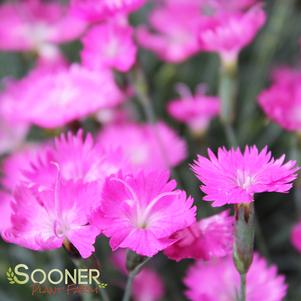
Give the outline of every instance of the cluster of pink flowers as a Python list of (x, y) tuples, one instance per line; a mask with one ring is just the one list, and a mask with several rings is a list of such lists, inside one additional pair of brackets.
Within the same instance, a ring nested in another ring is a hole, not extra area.
[[(207, 275), (206, 283), (213, 285), (208, 275), (221, 271), (219, 275), (229, 274), (233, 279), (231, 287), (224, 280), (214, 294), (229, 294), (229, 300), (234, 299), (238, 276), (229, 255), (232, 251), (233, 231), (233, 218), (226, 212), (198, 221), (196, 219), (196, 208), (191, 197), (187, 196), (185, 192), (176, 188), (176, 181), (170, 180), (168, 171), (161, 171), (159, 166), (153, 171), (146, 167), (136, 169), (123, 155), (122, 148), (115, 154), (113, 144), (110, 151), (102, 149), (102, 144), (94, 143), (91, 136), (84, 137), (80, 131), (77, 135), (67, 134), (56, 139), (54, 145), (48, 144), (37, 150), (33, 148), (31, 153), (27, 154), (30, 162), (8, 158), (5, 171), (9, 174), (13, 170), (17, 171), (15, 179), (4, 181), (11, 184), (10, 189), (14, 190), (13, 195), (1, 193), (3, 213), (11, 218), (4, 220), (1, 232), (3, 240), (34, 250), (49, 250), (59, 248), (68, 242), (72, 244), (83, 258), (89, 257), (95, 250), (93, 245), (97, 237), (102, 234), (109, 238), (112, 250), (129, 249), (143, 256), (153, 256), (162, 250), (167, 257), (177, 261), (187, 258), (210, 261), (208, 263), (200, 262), (188, 272), (185, 282), (189, 289), (186, 295), (192, 300), (211, 300), (209, 286), (196, 284), (196, 278), (203, 279), (203, 272)], [(210, 152), (210, 161), (200, 156), (198, 160), (198, 164), (195, 168), (200, 178), (206, 185), (206, 193), (220, 205), (239, 200), (247, 202), (252, 201), (254, 192), (273, 191), (284, 192), (288, 191), (297, 170), (292, 162), (282, 165), (284, 158), (274, 161), (266, 149), (260, 152), (253, 146), (245, 150), (244, 155), (239, 151), (220, 149), (218, 159)], [(258, 301), (261, 296), (254, 293), (252, 287), (262, 286), (266, 291), (266, 300), (276, 301), (282, 299), (286, 290), (282, 277), (276, 275), (275, 268), (268, 268), (263, 260), (256, 257), (248, 277), (250, 300)], [(142, 293), (149, 294), (149, 286), (142, 285), (148, 278), (157, 288), (154, 300), (162, 294), (161, 283), (153, 272), (146, 269), (135, 281), (137, 300)], [(254, 276), (259, 269), (265, 277), (258, 279)], [(267, 292), (273, 290), (274, 297)]]
[[(187, 298), (193, 301), (235, 301), (240, 280), (231, 256), (233, 250), (235, 220), (229, 209), (199, 220), (196, 205), (193, 198), (183, 190), (172, 176), (172, 169), (185, 162), (188, 157), (188, 144), (173, 128), (161, 120), (139, 121), (126, 112), (125, 105), (132, 105), (129, 100), (144, 83), (132, 83), (136, 77), (126, 75), (138, 66), (138, 44), (150, 50), (167, 62), (179, 63), (200, 52), (213, 52), (219, 54), (224, 64), (236, 62), (240, 51), (250, 43), (265, 23), (266, 15), (258, 0), (163, 0), (156, 2), (148, 20), (149, 25), (140, 25), (135, 29), (129, 22), (129, 15), (144, 5), (147, 0), (72, 0), (69, 6), (40, 0), (26, 0), (19, 3), (0, 4), (0, 51), (34, 51), (38, 56), (33, 68), (21, 79), (4, 79), (0, 96), (0, 155), (6, 155), (1, 161), (0, 198), (1, 237), (6, 241), (35, 251), (45, 251), (72, 246), (81, 258), (88, 258), (95, 253), (95, 242), (100, 235), (108, 239), (112, 251), (123, 252), (113, 259), (123, 274), (128, 275), (125, 266), (125, 251), (129, 250), (142, 257), (152, 257), (160, 252), (173, 261), (197, 260), (184, 277)], [(247, 146), (243, 149), (219, 147), (216, 154), (209, 148), (207, 157), (199, 154), (190, 168), (202, 184), (200, 188), (205, 195), (202, 200), (212, 202), (213, 208), (231, 204), (250, 204), (257, 193), (270, 192), (288, 193), (297, 177), (298, 166), (295, 161), (285, 161), (285, 154), (275, 160), (267, 146), (259, 151), (256, 146)], [(301, 128), (301, 79), (300, 72), (283, 69), (275, 73), (273, 86), (259, 95), (260, 104), (267, 115), (286, 129), (297, 131)], [(187, 125), (193, 134), (201, 135), (208, 129), (211, 120), (221, 112), (220, 97), (208, 96), (198, 88), (195, 95), (185, 93), (168, 103), (167, 111), (172, 118)], [(270, 267), (259, 255), (255, 255), (253, 263), (247, 277), (247, 301), (283, 301), (287, 288), (283, 276), (278, 276), (275, 266)], [(163, 281), (154, 269), (146, 267), (133, 282), (133, 300), (138, 301), (158, 301), (164, 294)], [(82, 44), (78, 62), (69, 62), (62, 53), (59, 45), (76, 39)], [(31, 132), (32, 126), (39, 127), (47, 137), (42, 143), (26, 142), (26, 138)], [(291, 240), (301, 253), (301, 227), (298, 223), (292, 230)], [(86, 134), (87, 122), (96, 123), (95, 132)]]
[[(255, 1), (218, 1), (206, 0), (204, 1), (163, 1), (164, 4), (155, 9), (152, 13), (149, 20), (151, 27), (155, 30), (155, 34), (149, 30), (145, 26), (141, 26), (138, 30), (137, 34), (138, 40), (142, 46), (155, 52), (161, 59), (171, 62), (180, 62), (201, 51), (217, 52), (225, 62), (231, 62), (236, 59), (241, 49), (248, 45), (254, 38), (256, 34), (265, 22), (265, 13), (258, 4), (246, 11), (244, 10)], [(176, 14), (177, 18), (173, 18)]]
[[(67, 240), (73, 244), (84, 258), (89, 257), (94, 250), (93, 245), (96, 237), (101, 233), (110, 238), (111, 249), (127, 248), (146, 256), (152, 256), (158, 252), (166, 249), (166, 255), (176, 260), (193, 257), (208, 259), (213, 256), (223, 256), (231, 252), (232, 228), (232, 219), (224, 214), (197, 222), (195, 217), (196, 209), (193, 205), (193, 200), (183, 191), (176, 189), (176, 181), (169, 181), (169, 172), (160, 170), (166, 169), (165, 165), (157, 166), (153, 172), (145, 166), (142, 171), (130, 162), (120, 148), (115, 151), (112, 144), (110, 150), (103, 149), (102, 144), (95, 144), (91, 136), (83, 137), (84, 133), (80, 132), (75, 136), (70, 133), (57, 138), (52, 145), (48, 143), (40, 148), (31, 147), (6, 159), (4, 163), (4, 177), (2, 182), (13, 194), (13, 198), (5, 195), (3, 203), (5, 213), (9, 212), (11, 216), (10, 220), (2, 230), (2, 236), (4, 240), (35, 250), (47, 250), (61, 247)], [(7, 199), (12, 199), (10, 210)], [(191, 239), (191, 228), (196, 236)], [(180, 250), (175, 257), (173, 249)], [(206, 240), (206, 248), (200, 244)]]
[[(18, 122), (12, 132), (14, 137), (8, 145), (8, 139), (3, 139), (6, 144), (0, 147), (0, 151), (5, 152), (14, 148), (26, 134), (31, 124), (46, 128), (53, 128), (62, 127), (75, 120), (81, 120), (102, 110), (109, 109), (118, 105), (125, 100), (127, 93), (119, 87), (114, 77), (113, 70), (124, 72), (129, 71), (135, 63), (137, 49), (133, 39), (133, 29), (127, 21), (127, 13), (140, 7), (144, 1), (74, 1), (70, 7), (56, 3), (45, 3), (41, 0), (27, 0), (20, 3), (4, 4), (0, 6), (1, 23), (0, 36), (0, 50), (23, 51), (36, 51), (39, 56), (34, 69), (23, 78), (19, 80), (8, 79), (0, 96), (0, 116), (2, 116), (2, 106), (4, 111), (0, 136), (5, 135), (3, 129), (11, 122)], [(84, 48), (81, 53), (81, 62), (70, 64), (64, 57), (59, 47), (59, 43), (64, 43), (80, 37)], [(104, 15), (113, 14), (114, 18), (106, 18), (99, 24), (92, 26), (75, 11), (92, 11), (98, 6)], [(13, 114), (9, 115), (8, 110), (12, 110)], [(29, 106), (31, 110), (27, 110)]]

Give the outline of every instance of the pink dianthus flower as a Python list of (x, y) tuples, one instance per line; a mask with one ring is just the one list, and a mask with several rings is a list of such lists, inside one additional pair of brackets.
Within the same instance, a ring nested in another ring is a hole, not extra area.
[(282, 68), (273, 73), (273, 85), (260, 93), (258, 100), (261, 107), (269, 119), (271, 119), (284, 129), (291, 131), (297, 131), (301, 130), (301, 72), (299, 71), (291, 70), (287, 68)]
[(168, 111), (170, 115), (178, 121), (186, 123), (189, 127), (193, 133), (203, 133), (207, 128), (211, 119), (219, 114), (220, 108), (220, 101), (218, 97), (207, 96), (202, 93), (198, 93), (194, 96), (192, 95), (173, 100), (168, 104)]
[(93, 209), (99, 201), (100, 195), (99, 185), (95, 182), (94, 183), (84, 184), (80, 182), (63, 181), (58, 177), (53, 190), (48, 190), (40, 191), (24, 186), (18, 186), (15, 191), (12, 206), (11, 227), (2, 231), (2, 237), (5, 241), (19, 245), (23, 247), (38, 251), (56, 249), (62, 247), (66, 241), (70, 241), (84, 259), (88, 257), (95, 251), (93, 245), (99, 232), (95, 226), (89, 224), (88, 219)]
[(56, 179), (57, 169), (53, 163), (59, 166), (62, 178), (66, 180), (80, 181), (87, 183), (97, 181), (101, 186), (107, 176), (117, 173), (121, 169), (126, 167), (126, 160), (124, 160), (121, 151), (112, 149), (109, 151), (105, 151), (100, 147), (95, 144), (90, 133), (85, 138), (81, 129), (75, 136), (71, 133), (63, 134), (54, 140), (54, 145), (47, 148), (39, 153), (35, 160), (31, 160), (31, 167), (23, 171), (25, 177), (30, 185), (39, 187), (39, 190), (44, 189), (48, 189), (54, 185)]
[(230, 63), (236, 60), (240, 51), (252, 41), (259, 30), (264, 24), (266, 19), (265, 11), (259, 6), (257, 6), (246, 12), (221, 12), (211, 17), (207, 18), (207, 21), (202, 23), (199, 29), (199, 41), (200, 49), (204, 51), (217, 52), (222, 58), (223, 62)]
[(149, 17), (150, 29), (146, 26), (140, 26), (137, 30), (137, 40), (141, 46), (152, 51), (163, 60), (172, 63), (178, 63), (182, 62), (198, 52), (200, 47), (198, 41), (198, 29), (203, 20), (195, 4), (189, 5), (183, 4), (179, 5), (174, 5), (159, 7), (154, 10)]
[(0, 182), (7, 191), (13, 192), (17, 185), (21, 183), (27, 182), (27, 178), (24, 174), (24, 171), (31, 169), (31, 163), (35, 161), (38, 155), (43, 152), (46, 146), (42, 145), (32, 144), (28, 144), (23, 147), (17, 151), (12, 153), (8, 156), (4, 158), (1, 165), (3, 174)]
[(81, 119), (103, 108), (110, 108), (115, 106), (123, 101), (123, 94), (116, 85), (113, 75), (109, 70), (91, 70), (75, 64), (67, 68), (63, 67), (52, 70), (46, 70), (43, 68), (31, 74), (23, 79), (21, 87), (25, 88), (19, 96), (20, 106), (16, 113), (19, 117), (38, 126), (46, 128), (54, 128), (62, 126), (75, 120)]
[(103, 188), (101, 206), (92, 218), (92, 224), (97, 226), (104, 235), (110, 238), (110, 245), (113, 250), (120, 248), (126, 248), (130, 249), (138, 254), (151, 257), (176, 241), (169, 237), (176, 232), (191, 225), (195, 220), (195, 215), (196, 209), (192, 206), (193, 202), (192, 198), (187, 198), (185, 192), (176, 189), (176, 185), (175, 181), (169, 181), (169, 174), (166, 172), (141, 172), (134, 175), (116, 175), (107, 178)]
[(74, 40), (80, 36), (84, 30), (86, 26), (85, 22), (71, 15), (68, 11), (68, 7), (57, 2), (47, 2), (40, 0), (21, 0), (0, 5), (0, 49), (12, 51), (27, 51), (34, 50), (40, 52), (45, 52), (45, 47)]
[[(215, 259), (206, 262), (200, 261), (193, 265), (188, 271), (184, 281), (187, 288), (186, 293), (187, 298), (192, 301), (233, 301), (237, 300), (237, 293), (240, 287), (240, 279), (239, 274), (236, 270), (233, 262), (232, 255), (224, 258)], [(257, 254), (255, 254), (252, 264), (246, 278), (246, 301), (279, 301), (284, 300), (287, 289), (284, 276), (278, 275), (276, 266), (269, 266), (265, 260)]]
[(228, 212), (227, 211), (214, 215), (208, 218), (203, 219), (176, 233), (171, 237), (176, 239), (176, 242), (166, 249), (164, 250), (164, 254), (169, 258), (178, 261), (188, 258), (208, 260), (214, 257), (224, 257), (232, 252), (233, 238), (233, 227), (234, 221), (233, 217), (230, 217)]
[(275, 192), (286, 193), (292, 188), (292, 183), (297, 177), (296, 171), (299, 169), (296, 165), (296, 161), (289, 161), (283, 165), (286, 155), (282, 155), (279, 159), (275, 160), (266, 146), (260, 153), (255, 146), (246, 146), (243, 154), (239, 148), (227, 150), (219, 147), (217, 156), (209, 149), (208, 151), (209, 159), (203, 156), (199, 156), (192, 167), (194, 172), (202, 183), (201, 189), (205, 194), (204, 201), (213, 201), (213, 206), (222, 206), (226, 204), (248, 203), (254, 201), (254, 193), (269, 192)]
[(294, 247), (301, 253), (301, 222), (298, 222), (293, 228), (291, 234), (291, 241)]
[(83, 63), (86, 67), (94, 69), (108, 68), (115, 69), (122, 72), (126, 72), (129, 71), (135, 62), (136, 58), (137, 48), (133, 40), (133, 30), (130, 25), (120, 23), (116, 21), (110, 21), (93, 27), (83, 38), (83, 49), (81, 54)]

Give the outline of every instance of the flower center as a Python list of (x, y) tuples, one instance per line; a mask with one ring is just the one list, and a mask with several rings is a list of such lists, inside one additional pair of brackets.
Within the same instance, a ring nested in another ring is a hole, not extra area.
[[(167, 197), (176, 196), (180, 193), (176, 191), (171, 191), (173, 192), (164, 192), (160, 194), (150, 201), (148, 205), (145, 208), (138, 208), (137, 221), (136, 225), (139, 228), (145, 229), (146, 228), (150, 225), (151, 221), (152, 211), (155, 206), (158, 202), (162, 201), (162, 199)], [(139, 204), (137, 205), (140, 207)], [(154, 215), (156, 214), (154, 213), (153, 213)]]
[(237, 185), (243, 189), (247, 189), (246, 190), (254, 183), (254, 177), (250, 175), (250, 173), (248, 171), (244, 170), (237, 170), (236, 181), (237, 181)]
[(55, 221), (54, 226), (54, 232), (57, 237), (61, 238), (66, 236), (66, 234), (70, 229), (69, 225), (63, 221)]

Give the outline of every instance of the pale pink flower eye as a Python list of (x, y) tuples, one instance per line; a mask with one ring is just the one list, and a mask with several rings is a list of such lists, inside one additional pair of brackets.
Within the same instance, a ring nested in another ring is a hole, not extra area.
[(152, 211), (156, 204), (160, 202), (164, 197), (169, 197), (178, 196), (180, 192), (166, 192), (164, 193), (158, 195), (158, 196), (151, 200), (149, 204), (144, 208), (138, 208), (137, 217), (137, 227), (140, 228), (145, 229), (152, 226), (152, 220), (156, 221), (156, 216), (152, 215)]
[(243, 170), (237, 170), (237, 182), (238, 186), (244, 189), (248, 190), (248, 189), (254, 182), (254, 177), (250, 175), (251, 174), (247, 171)]
[(70, 230), (69, 226), (65, 224), (61, 221), (56, 221), (54, 224), (54, 231), (55, 235), (59, 237), (60, 238), (64, 237), (68, 232)]

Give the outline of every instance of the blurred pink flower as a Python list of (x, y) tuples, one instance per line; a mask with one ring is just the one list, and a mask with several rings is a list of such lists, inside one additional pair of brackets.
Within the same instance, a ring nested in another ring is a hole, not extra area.
[(199, 51), (198, 34), (198, 29), (203, 19), (195, 4), (175, 5), (173, 5), (160, 7), (153, 10), (149, 18), (149, 21), (151, 29), (146, 26), (140, 26), (137, 30), (137, 37), (139, 44), (143, 47), (152, 51), (163, 60), (173, 63), (178, 63), (187, 59)]
[(221, 12), (211, 17), (207, 18), (207, 21), (202, 24), (199, 28), (199, 44), (202, 51), (217, 52), (225, 63), (231, 63), (237, 59), (239, 52), (253, 40), (256, 34), (264, 24), (266, 19), (265, 11), (259, 6), (257, 6), (244, 13), (240, 12)]
[(208, 2), (207, 6), (208, 5), (210, 5), (216, 9), (221, 10), (232, 11), (237, 11), (246, 9), (259, 2), (261, 1), (259, 0), (204, 0), (204, 2)]
[(271, 119), (284, 129), (291, 131), (297, 131), (301, 130), (301, 71), (291, 70), (287, 68), (282, 68), (275, 71), (273, 75), (273, 85), (259, 94), (259, 104), (269, 119)]
[(164, 254), (171, 259), (178, 261), (188, 258), (208, 260), (214, 257), (224, 257), (232, 252), (233, 240), (233, 225), (234, 221), (233, 217), (229, 216), (229, 212), (226, 211), (219, 214), (214, 215), (208, 218), (203, 219), (184, 229), (172, 235), (172, 238), (176, 239), (176, 242), (166, 249), (164, 250)]
[(39, 52), (44, 50), (49, 45), (67, 42), (79, 37), (84, 30), (86, 25), (83, 21), (69, 14), (67, 7), (57, 2), (47, 2), (40, 0), (21, 0), (10, 3), (2, 4), (0, 7), (0, 49), (12, 51), (27, 51), (34, 50)]
[(125, 249), (119, 249), (113, 252), (112, 253), (112, 262), (115, 268), (116, 268), (121, 272), (126, 275), (128, 274), (127, 268), (126, 265), (127, 250)]
[[(200, 261), (195, 264), (189, 269), (184, 281), (187, 288), (186, 293), (187, 298), (192, 301), (233, 301), (237, 300), (237, 296), (240, 286), (240, 282), (239, 275), (234, 266), (232, 257), (231, 256), (213, 260), (206, 262)], [(246, 300), (251, 301), (279, 301), (284, 300), (287, 289), (284, 276), (279, 275), (276, 266), (268, 266), (267, 262), (263, 258), (256, 254), (255, 254), (253, 262), (247, 275), (246, 288)]]
[[(0, 155), (6, 153), (13, 151), (22, 146), (29, 131), (30, 127), (29, 123), (22, 118), (16, 113), (20, 107), (19, 98), (22, 94), (21, 90), (15, 88), (13, 83), (8, 80), (4, 80), (2, 83), (7, 91), (0, 93)], [(19, 88), (23, 88), (23, 86), (19, 86)]]
[(145, 0), (71, 0), (71, 11), (76, 15), (88, 21), (92, 22), (96, 22), (101, 21), (105, 19), (108, 19), (117, 14), (127, 14), (137, 10), (147, 1)]
[(159, 275), (156, 272), (149, 268), (143, 268), (143, 269), (136, 277), (133, 282), (133, 300), (136, 301), (160, 301), (164, 294), (164, 289), (163, 282)]
[(301, 253), (301, 222), (298, 222), (293, 228), (291, 234), (291, 241), (294, 247)]
[(226, 204), (247, 203), (254, 201), (254, 193), (269, 192), (275, 192), (286, 193), (292, 188), (292, 183), (297, 177), (296, 173), (299, 169), (296, 165), (296, 161), (289, 161), (283, 165), (286, 155), (282, 155), (279, 159), (275, 160), (266, 146), (260, 153), (256, 146), (246, 146), (244, 153), (239, 149), (230, 149), (229, 151), (224, 148), (219, 148), (217, 157), (210, 149), (208, 150), (209, 158), (199, 156), (192, 167), (194, 172), (202, 183), (201, 189), (206, 195), (203, 199), (206, 201), (213, 201), (212, 206), (222, 206)]
[(27, 144), (17, 151), (4, 158), (1, 165), (3, 175), (0, 181), (1, 185), (3, 185), (6, 190), (13, 192), (16, 186), (21, 183), (28, 182), (28, 180), (23, 172), (31, 168), (31, 163), (34, 162), (39, 153), (41, 152), (45, 146), (41, 145), (33, 144)]
[[(178, 136), (174, 131), (163, 122), (159, 122), (154, 125), (133, 123), (122, 123), (113, 125), (109, 125), (102, 130), (99, 135), (97, 140), (99, 145), (103, 145), (106, 149), (121, 149), (133, 167), (147, 169), (166, 168), (167, 166), (175, 166), (186, 158), (186, 145), (183, 139)], [(173, 152), (169, 151), (171, 145), (173, 150)]]
[(12, 212), (11, 203), (13, 199), (13, 198), (10, 194), (0, 190), (0, 221), (1, 219), (0, 228), (0, 233), (5, 229), (11, 227), (11, 216)]
[(22, 145), (26, 137), (29, 130), (29, 126), (28, 123), (24, 122), (15, 122), (13, 117), (12, 119), (11, 119), (4, 115), (5, 116), (3, 116), (0, 111), (0, 155), (7, 153), (16, 149), (21, 145)]
[(134, 110), (132, 107), (123, 106), (119, 106), (119, 107), (110, 108), (106, 109), (102, 109), (97, 112), (95, 118), (96, 116), (97, 121), (103, 125), (106, 126), (109, 124), (116, 124), (128, 122), (129, 120), (133, 120), (135, 119), (135, 115)]
[(110, 21), (94, 27), (82, 38), (83, 48), (81, 55), (83, 64), (87, 67), (93, 69), (110, 68), (125, 72), (129, 71), (135, 62), (136, 58), (137, 48), (133, 40), (133, 30), (130, 25), (124, 24), (120, 24), (116, 21)]
[(141, 46), (152, 51), (163, 60), (172, 63), (177, 63), (182, 62), (192, 56), (201, 51), (219, 52), (225, 60), (233, 60), (238, 54), (240, 50), (252, 41), (257, 32), (263, 25), (265, 21), (265, 14), (260, 6), (256, 6), (247, 12), (243, 11), (257, 1), (249, 0), (240, 1), (236, 0), (176, 0), (158, 1), (161, 5), (156, 7), (150, 14), (149, 19), (150, 29), (144, 25), (137, 28), (137, 39)]
[(39, 56), (36, 62), (36, 69), (44, 69), (42, 68), (48, 69), (52, 67), (53, 69), (68, 65), (68, 62), (63, 53), (59, 47), (60, 46), (52, 45), (46, 45), (40, 48)]
[(258, 0), (158, 0), (164, 3), (166, 5), (170, 7), (174, 5), (188, 5), (193, 6), (197, 9), (204, 14), (208, 14), (210, 15), (216, 13), (220, 11), (237, 11), (244, 10), (255, 4), (262, 1)]
[(2, 237), (5, 241), (19, 245), (23, 247), (38, 251), (56, 249), (62, 247), (66, 239), (70, 241), (75, 247), (83, 258), (89, 257), (94, 251), (93, 245), (99, 232), (96, 227), (89, 224), (88, 218), (94, 208), (99, 201), (100, 195), (99, 187), (97, 183), (82, 184), (81, 182), (61, 181), (58, 176), (54, 189), (37, 192), (36, 190), (23, 186), (18, 186), (15, 191), (14, 197), (14, 201), (12, 205), (13, 211), (11, 221), (11, 227), (2, 231)]
[(53, 163), (59, 166), (62, 178), (66, 180), (81, 181), (85, 183), (96, 181), (98, 181), (99, 185), (101, 186), (107, 176), (117, 173), (120, 169), (125, 168), (127, 164), (122, 155), (121, 151), (112, 149), (107, 152), (101, 149), (101, 147), (95, 145), (91, 134), (88, 134), (84, 139), (82, 130), (80, 130), (75, 136), (70, 132), (55, 139), (54, 146), (50, 146), (38, 154), (36, 160), (31, 160), (31, 168), (24, 171), (23, 172), (30, 186), (38, 186), (39, 190), (53, 187), (56, 179), (57, 169)]
[(113, 75), (109, 70), (95, 71), (87, 69), (79, 65), (74, 64), (68, 68), (63, 67), (53, 68), (49, 70), (45, 68), (35, 70), (20, 82), (23, 84), (17, 84), (16, 89), (21, 87), (25, 88), (19, 94), (20, 107), (15, 114), (20, 118), (44, 128), (53, 128), (63, 126), (69, 122), (83, 118), (95, 112), (100, 109), (113, 107), (123, 101), (123, 94), (116, 85)]
[(141, 255), (150, 257), (172, 244), (176, 240), (169, 238), (172, 234), (192, 224), (195, 220), (195, 215), (196, 209), (192, 206), (193, 200), (187, 197), (184, 191), (176, 190), (176, 185), (175, 181), (169, 181), (169, 174), (166, 172), (157, 172), (141, 172), (134, 175), (130, 175), (124, 176), (120, 174), (107, 178), (103, 187), (102, 198), (102, 202), (100, 207), (92, 218), (92, 224), (96, 225), (104, 235), (110, 238), (110, 245), (113, 250), (120, 248), (128, 248)]
[(178, 121), (186, 123), (189, 127), (193, 133), (203, 133), (207, 128), (211, 119), (219, 114), (220, 108), (220, 101), (218, 97), (214, 97), (203, 95), (202, 93), (198, 93), (194, 96), (187, 96), (183, 98), (172, 100), (168, 105), (168, 111), (170, 115)]

